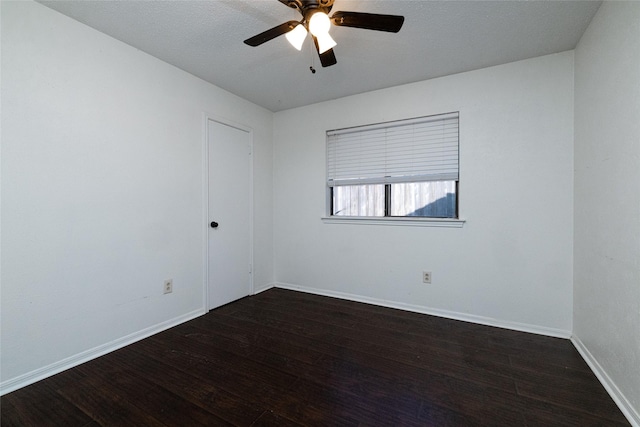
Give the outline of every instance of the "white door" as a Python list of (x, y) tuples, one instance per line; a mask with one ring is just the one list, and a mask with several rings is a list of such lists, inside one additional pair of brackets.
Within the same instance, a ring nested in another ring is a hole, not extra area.
[(208, 285), (208, 308), (212, 309), (251, 294), (251, 232), (251, 200), (252, 196), (251, 175), (251, 150), (252, 138), (250, 132), (212, 120), (208, 120), (207, 129), (208, 157)]

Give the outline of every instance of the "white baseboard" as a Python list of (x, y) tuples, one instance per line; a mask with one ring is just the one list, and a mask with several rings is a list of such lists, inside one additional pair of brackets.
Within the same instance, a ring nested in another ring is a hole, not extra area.
[(86, 362), (111, 352), (185, 322), (205, 314), (206, 310), (199, 309), (191, 312), (152, 326), (131, 334), (58, 361), (46, 366), (10, 379), (0, 383), (0, 396), (11, 392)]
[[(564, 330), (495, 319), (462, 313), (402, 303), (335, 291), (319, 289), (284, 283), (270, 283), (254, 289), (254, 295), (275, 287), (371, 304), (441, 317), (549, 336), (564, 338), (570, 338), (573, 344), (633, 427), (640, 427), (640, 415), (633, 407), (616, 385), (578, 337)], [(0, 383), (0, 396), (11, 392), (111, 352), (205, 314), (207, 310), (199, 309), (177, 317), (77, 354), (54, 363)]]
[(414, 312), (446, 318), (514, 330), (548, 336), (563, 338), (567, 339), (571, 337), (571, 331), (503, 320), (452, 311), (438, 309), (392, 301), (361, 296), (342, 292), (312, 288), (285, 283), (277, 283), (274, 287), (298, 291), (343, 299)]
[(274, 283), (267, 283), (269, 284), (262, 285), (256, 288), (254, 288), (253, 293), (253, 295), (255, 295), (268, 290), (276, 286), (276, 284)]
[(273, 287), (298, 291), (377, 305), (457, 320), (492, 326), (542, 335), (570, 339), (578, 351), (633, 427), (640, 427), (640, 416), (593, 356), (591, 354), (578, 337), (572, 335), (570, 331), (496, 319), (462, 313), (419, 306), (340, 292), (306, 287), (285, 283), (277, 283)]
[(640, 414), (633, 407), (599, 363), (596, 359), (582, 342), (578, 336), (572, 335), (571, 340), (577, 350), (585, 361), (589, 366), (608, 393), (633, 427), (640, 427)]

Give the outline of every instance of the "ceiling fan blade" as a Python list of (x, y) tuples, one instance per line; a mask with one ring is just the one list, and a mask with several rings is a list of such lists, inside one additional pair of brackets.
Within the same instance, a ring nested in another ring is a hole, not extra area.
[(404, 20), (404, 16), (393, 15), (375, 14), (356, 12), (346, 12), (338, 11), (332, 15), (331, 20), (334, 25), (352, 27), (373, 30), (391, 32), (397, 33), (402, 27)]
[(325, 52), (319, 55), (320, 60), (322, 67), (326, 67), (337, 64), (337, 60), (334, 52), (333, 49), (330, 49)]
[(313, 39), (316, 49), (317, 50), (322, 67), (326, 67), (337, 64), (337, 60), (333, 49), (330, 49), (321, 54), (319, 51), (319, 45), (315, 36)]
[(297, 26), (300, 22), (292, 20), (272, 28), (263, 32), (244, 41), (244, 43), (250, 46), (255, 47), (273, 39), (290, 31)]
[(289, 7), (300, 10), (302, 9), (302, 4), (301, 0), (279, 0), (280, 2)]

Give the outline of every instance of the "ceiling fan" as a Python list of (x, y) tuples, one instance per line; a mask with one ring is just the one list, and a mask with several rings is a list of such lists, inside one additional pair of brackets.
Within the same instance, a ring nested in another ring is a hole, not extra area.
[(298, 11), (303, 16), (301, 21), (292, 20), (279, 25), (254, 36), (244, 41), (247, 45), (255, 47), (284, 34), (292, 45), (297, 49), (301, 49), (308, 32), (311, 33), (322, 66), (327, 67), (338, 63), (332, 48), (337, 45), (328, 33), (332, 23), (334, 25), (397, 33), (402, 27), (404, 20), (404, 16), (355, 12), (335, 12), (331, 17), (327, 16), (333, 6), (334, 0), (278, 0), (285, 5)]

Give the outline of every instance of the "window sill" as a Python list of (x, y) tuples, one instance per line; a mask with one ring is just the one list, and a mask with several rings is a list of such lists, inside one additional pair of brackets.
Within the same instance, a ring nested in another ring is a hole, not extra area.
[(435, 227), (458, 228), (462, 228), (466, 220), (443, 218), (430, 218), (408, 217), (343, 217), (331, 216), (321, 218), (324, 223), (329, 224), (357, 224), (370, 225), (405, 226)]

